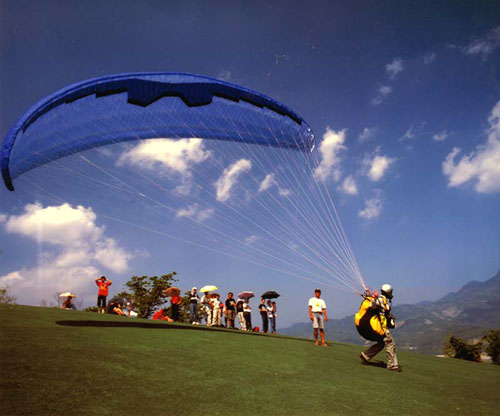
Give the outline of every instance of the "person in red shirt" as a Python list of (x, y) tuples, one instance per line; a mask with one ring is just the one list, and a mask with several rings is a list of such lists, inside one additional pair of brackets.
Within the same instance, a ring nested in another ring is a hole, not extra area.
[(95, 282), (99, 289), (98, 292), (97, 302), (98, 312), (101, 313), (105, 313), (106, 303), (106, 299), (108, 295), (109, 286), (113, 283), (104, 276), (100, 276), (102, 277), (96, 279)]
[(179, 321), (179, 308), (182, 303), (182, 298), (177, 294), (175, 294), (175, 295), (171, 297), (171, 317), (173, 322), (175, 322)]

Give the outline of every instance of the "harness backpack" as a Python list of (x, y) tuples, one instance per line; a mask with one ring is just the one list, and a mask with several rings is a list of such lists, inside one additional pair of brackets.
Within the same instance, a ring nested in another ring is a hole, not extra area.
[(355, 315), (355, 323), (358, 333), (364, 338), (371, 341), (379, 341), (383, 340), (387, 326), (387, 320), (385, 314), (381, 313), (377, 308), (372, 307), (372, 302), (376, 299), (371, 296), (364, 296), (364, 299), (361, 304), (359, 310)]

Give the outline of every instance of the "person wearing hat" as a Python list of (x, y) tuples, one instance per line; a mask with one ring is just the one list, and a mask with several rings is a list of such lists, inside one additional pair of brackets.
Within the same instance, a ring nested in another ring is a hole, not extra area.
[(391, 313), (392, 300), (393, 296), (393, 290), (392, 286), (388, 284), (384, 284), (381, 288), (381, 294), (374, 298), (371, 304), (370, 308), (378, 310), (379, 319), (385, 329), (383, 338), (360, 354), (362, 364), (367, 364), (373, 358), (383, 349), (385, 348), (387, 356), (387, 370), (401, 372), (398, 362), (395, 343), (389, 330), (389, 328), (394, 328), (395, 324), (394, 318)]
[(328, 321), (326, 310), (326, 304), (324, 300), (320, 298), (321, 294), (321, 290), (317, 287), (314, 292), (315, 296), (310, 299), (308, 304), (309, 308), (309, 312), (310, 318), (313, 323), (314, 334), (315, 340), (315, 345), (319, 345), (318, 338), (318, 330), (321, 338), (321, 346), (327, 346), (324, 336), (324, 321)]
[(190, 301), (189, 310), (190, 314), (191, 322), (194, 325), (199, 325), (198, 309), (198, 305), (200, 300), (199, 296), (197, 292), (197, 287), (193, 287), (190, 293)]

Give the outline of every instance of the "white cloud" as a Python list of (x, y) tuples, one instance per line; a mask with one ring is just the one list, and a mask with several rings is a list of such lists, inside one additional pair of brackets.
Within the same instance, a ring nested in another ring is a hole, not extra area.
[(326, 131), (323, 135), (323, 139), (319, 146), (319, 152), (321, 156), (321, 161), (314, 171), (314, 178), (321, 180), (325, 180), (331, 176), (337, 181), (340, 179), (342, 173), (339, 166), (341, 161), (339, 153), (347, 148), (344, 146), (345, 138), (345, 129), (340, 131), (334, 131), (327, 127)]
[(101, 273), (99, 268), (103, 267), (115, 273), (127, 271), (129, 261), (134, 256), (120, 246), (116, 240), (105, 235), (105, 227), (96, 225), (96, 215), (92, 209), (80, 206), (74, 207), (68, 204), (44, 207), (40, 204), (27, 204), (22, 214), (8, 217), (4, 224), (6, 231), (32, 239), (38, 244), (40, 253), (37, 268), (24, 268), (9, 273), (0, 277), (0, 283), (10, 285), (13, 293), (22, 301), (38, 303), (42, 298), (50, 300), (54, 292), (71, 290), (81, 295), (94, 293), (93, 280)]
[(359, 142), (362, 143), (373, 140), (378, 132), (377, 128), (371, 128), (367, 127), (362, 130), (358, 137)]
[(7, 216), (3, 214), (0, 214), (0, 223), (2, 223), (6, 221), (7, 220)]
[(186, 208), (180, 209), (176, 212), (176, 217), (185, 217), (192, 218), (199, 222), (201, 222), (209, 218), (213, 215), (215, 211), (211, 208), (201, 209), (198, 204), (193, 204)]
[(176, 140), (170, 139), (151, 139), (145, 140), (136, 146), (122, 154), (117, 162), (120, 164), (129, 164), (137, 167), (156, 172), (163, 169), (185, 176), (191, 176), (190, 168), (206, 160), (210, 157), (211, 153), (205, 150), (203, 140), (198, 138)]
[(500, 45), (500, 25), (498, 27), (491, 29), (485, 37), (475, 40), (468, 45), (463, 48), (462, 49), (466, 55), (481, 55), (482, 60), (487, 60), (490, 54), (494, 52)]
[(448, 177), (448, 187), (456, 187), (471, 181), (475, 182), (475, 190), (479, 193), (491, 193), (500, 192), (500, 101), (498, 101), (492, 111), (488, 119), (490, 126), (488, 130), (488, 137), (486, 143), (481, 145), (476, 146), (476, 149), (468, 155), (464, 155), (456, 164), (455, 159), (462, 150), (456, 147), (448, 154), (442, 165), (444, 175)]
[(391, 63), (387, 64), (386, 63), (385, 69), (387, 74), (390, 79), (394, 79), (397, 74), (402, 71), (403, 71), (403, 62), (401, 58), (395, 58)]
[(358, 194), (357, 184), (352, 176), (348, 176), (343, 180), (342, 185), (337, 188), (338, 190), (351, 195), (355, 195)]
[(258, 240), (258, 236), (254, 235), (252, 235), (250, 236), (246, 238), (245, 238), (244, 242), (247, 244), (252, 244)]
[(383, 85), (379, 87), (377, 96), (372, 100), (372, 104), (374, 105), (378, 105), (382, 103), (386, 96), (390, 94), (392, 91), (392, 86)]
[(281, 188), (275, 178), (274, 172), (270, 174), (267, 174), (263, 181), (261, 183), (258, 190), (259, 194), (261, 192), (266, 191), (273, 187), (277, 187), (279, 195), (282, 196), (287, 196), (291, 194), (291, 191), (287, 189)]
[(383, 206), (382, 192), (376, 188), (375, 193), (375, 197), (365, 200), (365, 207), (358, 212), (358, 216), (367, 220), (375, 219), (381, 214)]
[(445, 141), (448, 136), (448, 132), (446, 131), (442, 131), (438, 133), (437, 132), (434, 136), (433, 134), (432, 140), (437, 141)]
[(434, 53), (428, 53), (424, 56), (423, 60), (424, 64), (428, 65), (434, 62), (436, 57), (436, 54)]
[(267, 190), (273, 186), (277, 185), (274, 174), (272, 172), (271, 174), (267, 174), (264, 180), (260, 184), (258, 192), (262, 192)]
[(241, 159), (234, 163), (224, 170), (223, 174), (221, 176), (217, 181), (215, 185), (216, 187), (216, 198), (218, 201), (225, 202), (230, 198), (232, 189), (236, 183), (239, 177), (242, 173), (247, 172), (251, 170), (252, 164), (250, 160), (245, 159)]
[(398, 140), (401, 141), (411, 140), (415, 138), (416, 136), (415, 130), (412, 124), (407, 130)]
[(372, 181), (376, 182), (381, 180), (384, 176), (391, 164), (392, 164), (397, 160), (394, 158), (392, 158), (375, 153), (374, 155), (370, 155), (366, 156), (362, 162), (366, 172), (366, 174)]

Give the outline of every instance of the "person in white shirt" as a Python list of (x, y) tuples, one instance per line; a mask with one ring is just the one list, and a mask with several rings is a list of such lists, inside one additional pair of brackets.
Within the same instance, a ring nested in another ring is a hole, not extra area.
[(243, 310), (245, 322), (245, 327), (247, 331), (252, 331), (251, 314), (251, 308), (248, 302), (249, 302), (248, 298), (246, 299), (245, 300), (243, 306)]
[(205, 293), (202, 297), (200, 302), (204, 309), (204, 314), (207, 326), (211, 326), (212, 325), (213, 315), (213, 310), (212, 306), (210, 302), (210, 296), (209, 292), (205, 292)]
[(220, 296), (219, 294), (215, 294), (213, 295), (212, 296), (211, 303), (213, 306), (213, 311), (212, 326), (214, 326), (221, 327), (222, 309), (223, 304), (220, 300)]
[(320, 299), (321, 291), (318, 287), (315, 291), (315, 296), (310, 299), (308, 304), (309, 308), (309, 312), (310, 318), (313, 323), (314, 334), (315, 340), (315, 345), (319, 345), (318, 338), (318, 329), (321, 339), (321, 346), (327, 346), (324, 336), (324, 321), (328, 321), (326, 310), (326, 304), (324, 300)]

